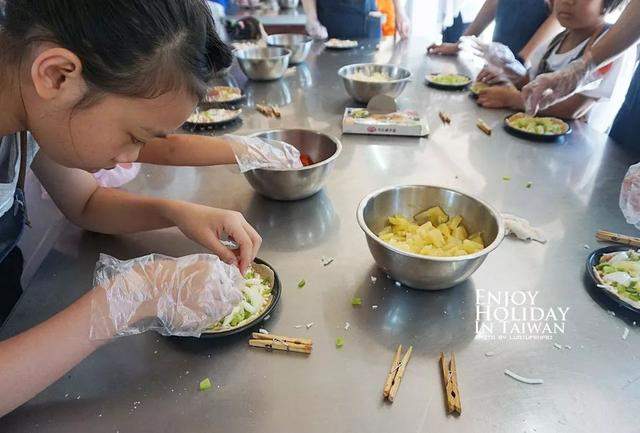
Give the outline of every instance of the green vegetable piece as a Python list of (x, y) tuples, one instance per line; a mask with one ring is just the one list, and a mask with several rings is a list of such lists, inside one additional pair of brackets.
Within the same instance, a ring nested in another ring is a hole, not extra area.
[(533, 184), (532, 182), (527, 182), (526, 184), (526, 188), (531, 188)]
[(338, 337), (335, 342), (336, 348), (342, 348), (344, 345), (345, 341), (343, 337)]
[(510, 181), (511, 179), (511, 177), (509, 176), (504, 176), (503, 175), (502, 180), (506, 181)]
[(352, 306), (361, 306), (362, 304), (362, 298), (358, 297), (354, 297), (351, 302)]
[(199, 389), (200, 391), (204, 391), (208, 390), (212, 388), (212, 384), (209, 378), (208, 377), (200, 381), (199, 385)]
[(603, 273), (605, 274), (609, 274), (615, 272), (616, 272), (616, 270), (613, 266), (607, 265), (603, 267)]
[(306, 281), (303, 279), (301, 280), (300, 280), (298, 284), (298, 288), (301, 288), (305, 286), (306, 285)]

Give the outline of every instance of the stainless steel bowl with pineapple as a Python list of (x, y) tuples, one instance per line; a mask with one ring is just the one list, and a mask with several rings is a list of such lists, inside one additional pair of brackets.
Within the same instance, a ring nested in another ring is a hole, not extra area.
[(466, 280), (477, 270), (488, 254), (498, 246), (504, 237), (504, 225), (501, 215), (489, 205), (474, 197), (453, 189), (428, 185), (406, 185), (387, 188), (373, 192), (362, 200), (357, 211), (358, 223), (365, 234), (369, 248), (377, 264), (394, 279), (410, 287), (426, 290), (437, 290), (454, 286)]

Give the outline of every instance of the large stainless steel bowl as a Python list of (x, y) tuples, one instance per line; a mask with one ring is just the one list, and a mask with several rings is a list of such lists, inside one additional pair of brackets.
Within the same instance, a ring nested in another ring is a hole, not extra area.
[(292, 53), (288, 63), (292, 64), (298, 64), (305, 61), (313, 44), (313, 40), (310, 36), (301, 34), (275, 34), (267, 37), (267, 44), (271, 47), (277, 47), (289, 49)]
[(290, 9), (297, 8), (299, 4), (299, 0), (278, 0), (278, 5), (279, 3), (280, 8), (286, 9)]
[(342, 145), (338, 139), (329, 135), (310, 130), (300, 129), (280, 129), (251, 134), (259, 137), (284, 141), (294, 146), (302, 153), (308, 154), (315, 163), (312, 165), (296, 169), (275, 170), (271, 169), (256, 169), (244, 173), (245, 177), (257, 192), (271, 199), (287, 201), (298, 200), (309, 197), (318, 192), (322, 188), (327, 177), (342, 149)]
[(249, 79), (260, 81), (275, 80), (281, 78), (284, 74), (288, 67), (291, 51), (284, 48), (268, 47), (266, 48), (252, 48), (236, 50), (234, 53), (242, 70)]
[[(501, 215), (489, 205), (476, 198), (453, 189), (426, 185), (408, 185), (390, 187), (373, 192), (362, 200), (357, 211), (358, 223), (365, 234), (369, 248), (378, 266), (396, 280), (410, 287), (426, 290), (436, 290), (452, 287), (466, 280), (482, 263), (488, 254), (500, 244), (504, 236), (504, 225)], [(410, 217), (433, 206), (439, 206), (450, 215), (462, 215), (464, 224), (470, 232), (482, 232), (486, 247), (478, 253), (454, 257), (432, 257), (402, 251), (381, 240), (377, 235), (386, 225), (388, 216), (400, 214)]]
[[(363, 103), (368, 103), (372, 97), (381, 94), (388, 95), (395, 98), (401, 94), (409, 81), (412, 74), (408, 69), (388, 64), (380, 64), (364, 63), (344, 66), (338, 70), (338, 74), (342, 79), (345, 89), (350, 96), (357, 101)], [(367, 75), (375, 73), (383, 73), (389, 76), (392, 80), (383, 82), (362, 81), (351, 78), (356, 72), (362, 72)]]

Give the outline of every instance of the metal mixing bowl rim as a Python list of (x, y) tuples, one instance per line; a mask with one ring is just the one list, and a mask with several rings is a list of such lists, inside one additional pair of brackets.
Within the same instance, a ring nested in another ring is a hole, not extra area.
[[(411, 81), (412, 76), (412, 72), (408, 69), (403, 67), (391, 64), (362, 63), (357, 63), (343, 66), (336, 72), (341, 78), (355, 82), (361, 83), (374, 84), (383, 84), (398, 83), (407, 81)], [(379, 82), (373, 81), (363, 81), (354, 79), (349, 77), (345, 75), (345, 69), (353, 67), (362, 67), (364, 66), (384, 66), (396, 68), (407, 72), (409, 76), (402, 78), (397, 79), (393, 79), (386, 81)]]
[(313, 38), (307, 35), (295, 33), (288, 34), (286, 33), (281, 33), (277, 34), (272, 34), (267, 37), (267, 46), (270, 47), (288, 48), (294, 44), (285, 44), (279, 43), (281, 44), (269, 42), (270, 38), (278, 36), (299, 36), (303, 38), (303, 41), (294, 43), (295, 44), (302, 44), (304, 45), (313, 43)]
[[(357, 219), (360, 227), (368, 237), (374, 240), (382, 246), (394, 252), (404, 256), (428, 261), (445, 262), (460, 262), (475, 259), (487, 255), (500, 245), (505, 235), (505, 228), (503, 219), (500, 213), (496, 211), (493, 207), (484, 201), (472, 195), (454, 188), (446, 187), (438, 185), (416, 184), (395, 185), (379, 189), (367, 195), (361, 200), (357, 210)], [(422, 255), (408, 252), (399, 249), (382, 240), (369, 228), (364, 220), (364, 208), (371, 199), (387, 191), (400, 188), (409, 188), (411, 187), (430, 187), (442, 189), (454, 192), (470, 198), (485, 206), (497, 221), (498, 229), (496, 236), (493, 242), (477, 253), (460, 256), (443, 257)]]
[[(233, 51), (233, 55), (240, 60), (268, 60), (279, 59), (292, 56), (292, 52), (290, 49), (282, 47), (255, 47), (253, 48), (235, 49), (237, 50)], [(241, 57), (240, 55), (245, 52), (250, 50), (263, 49), (268, 49), (271, 48), (275, 48), (280, 49), (284, 51), (284, 53), (280, 55), (268, 57), (259, 57), (255, 58)]]
[(284, 131), (298, 131), (309, 132), (325, 136), (335, 143), (336, 147), (336, 151), (328, 158), (316, 163), (296, 169), (278, 169), (262, 168), (251, 170), (250, 171), (284, 172), (295, 172), (313, 169), (328, 164), (338, 158), (342, 151), (342, 143), (337, 137), (332, 135), (310, 129), (302, 128), (279, 128), (268, 130), (255, 132), (247, 136), (254, 137), (265, 134)]

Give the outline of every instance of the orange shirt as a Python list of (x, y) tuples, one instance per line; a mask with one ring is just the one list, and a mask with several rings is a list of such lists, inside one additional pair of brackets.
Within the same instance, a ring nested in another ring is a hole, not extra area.
[(395, 33), (395, 9), (393, 0), (376, 0), (378, 10), (386, 16), (386, 20), (382, 27), (382, 36), (393, 36)]

